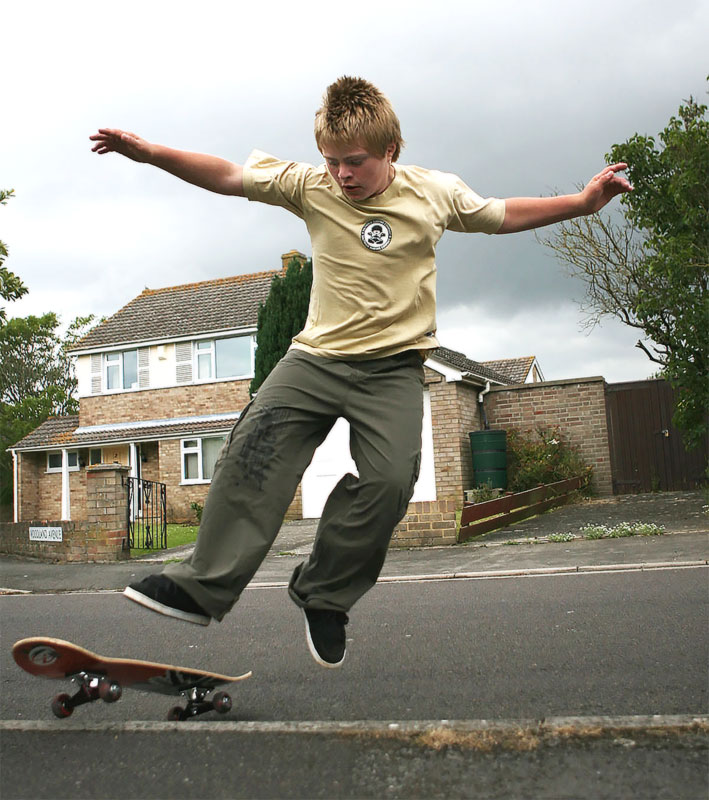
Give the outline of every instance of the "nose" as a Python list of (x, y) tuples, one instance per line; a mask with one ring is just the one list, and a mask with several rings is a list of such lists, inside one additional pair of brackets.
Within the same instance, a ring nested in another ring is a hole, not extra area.
[(344, 181), (353, 175), (351, 166), (344, 164), (340, 164), (338, 168), (338, 176), (340, 181)]

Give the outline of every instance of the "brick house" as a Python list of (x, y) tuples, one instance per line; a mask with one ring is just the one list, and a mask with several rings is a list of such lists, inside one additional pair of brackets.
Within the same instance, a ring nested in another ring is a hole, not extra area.
[[(191, 503), (204, 501), (218, 452), (249, 398), (248, 386), (253, 375), (257, 311), (280, 269), (143, 292), (85, 336), (71, 351), (76, 360), (80, 414), (49, 419), (13, 446), (15, 483), (14, 520), (80, 520), (86, 516), (86, 466), (116, 463), (128, 466), (131, 475), (166, 483), (168, 521), (195, 521)], [(421, 474), (407, 515), (394, 536), (402, 543), (434, 544), (455, 541), (455, 513), (473, 480), (467, 433), (482, 427), (485, 413), (492, 427), (519, 427), (559, 418), (560, 406), (570, 408), (576, 395), (589, 392), (584, 380), (603, 388), (603, 378), (571, 381), (559, 392), (557, 384), (546, 384), (534, 357), (478, 363), (455, 351), (439, 348), (427, 361)], [(347, 424), (340, 419), (308, 468), (288, 514), (289, 518), (318, 517), (330, 489), (344, 472), (354, 470), (347, 444)], [(599, 423), (592, 457), (600, 475), (600, 490), (604, 492), (608, 434)], [(584, 447), (589, 416), (579, 404), (575, 418), (565, 414), (569, 427), (579, 427), (578, 442)], [(282, 256), (283, 269), (294, 257), (304, 261), (305, 255), (293, 251)]]

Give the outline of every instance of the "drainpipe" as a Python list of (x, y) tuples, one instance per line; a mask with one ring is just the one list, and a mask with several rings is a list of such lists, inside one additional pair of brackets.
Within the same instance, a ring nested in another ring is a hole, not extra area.
[(484, 430), (490, 430), (490, 426), (487, 418), (484, 406), (484, 397), (490, 390), (491, 386), (490, 381), (486, 381), (486, 386), (484, 390), (478, 393), (478, 399), (479, 409), (482, 425), (483, 423)]
[(16, 450), (12, 450), (13, 466), (13, 520), (15, 523), (19, 522), (19, 496), (18, 473), (19, 475), (18, 466), (18, 458)]

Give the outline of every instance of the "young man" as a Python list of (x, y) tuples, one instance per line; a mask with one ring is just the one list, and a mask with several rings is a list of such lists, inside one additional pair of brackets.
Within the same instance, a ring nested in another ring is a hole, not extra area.
[(482, 199), (456, 176), (396, 163), (403, 143), (399, 122), (387, 98), (371, 84), (359, 78), (342, 77), (328, 88), (315, 120), (315, 138), (326, 164), (319, 166), (283, 161), (255, 150), (243, 166), (216, 157), (171, 149), (116, 129), (101, 129), (92, 137), (96, 153), (116, 152), (134, 160), (149, 163), (210, 191), (280, 206), (304, 219), (312, 239), (313, 283), (307, 323), (235, 425), (216, 465), (193, 557), (127, 587), (124, 593), (134, 601), (166, 615), (201, 624), (224, 618), (267, 554), (311, 456), (340, 416), (350, 421), (350, 448), (360, 476), (346, 475), (333, 490), (324, 509), (310, 558), (296, 568), (289, 586), (290, 597), (304, 610), (307, 642), (315, 661), (326, 667), (340, 667), (345, 657), (345, 628), (348, 610), (377, 581), (394, 528), (404, 515), (418, 475), (420, 461), (424, 358), (436, 346), (434, 247), (445, 230), (504, 233), (526, 230), (599, 210), (615, 195), (632, 188), (621, 174), (626, 164), (607, 166), (578, 194), (543, 198)]

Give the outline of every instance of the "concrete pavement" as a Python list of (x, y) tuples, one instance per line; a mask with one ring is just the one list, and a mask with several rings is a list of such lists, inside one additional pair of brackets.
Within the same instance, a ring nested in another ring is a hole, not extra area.
[[(466, 545), (412, 549), (394, 549), (390, 551), (380, 580), (443, 579), (546, 573), (605, 569), (620, 570), (706, 565), (709, 561), (709, 501), (702, 491), (620, 496), (586, 501), (551, 511), (488, 535)], [(192, 545), (121, 563), (57, 564), (5, 557), (0, 560), (0, 592), (114, 591), (123, 589), (128, 582), (157, 570), (167, 560), (187, 557)], [(279, 584), (287, 582), (295, 566), (308, 556), (314, 539), (317, 521), (308, 520), (285, 524), (255, 578), (256, 583)], [(621, 522), (644, 522), (664, 526), (664, 535), (595, 540), (584, 539), (579, 529), (590, 523), (613, 527)], [(571, 534), (576, 538), (563, 542), (550, 541), (557, 534)]]

